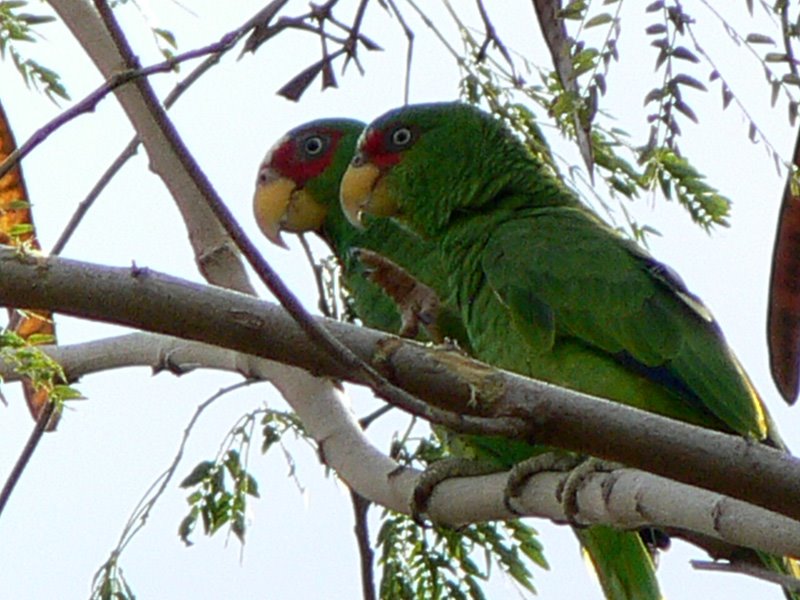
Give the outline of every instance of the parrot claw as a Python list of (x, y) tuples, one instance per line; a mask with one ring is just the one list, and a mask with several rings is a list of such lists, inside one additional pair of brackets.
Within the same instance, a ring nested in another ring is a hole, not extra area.
[(410, 507), (412, 519), (419, 525), (423, 526), (427, 515), (427, 511), (430, 500), (438, 485), (448, 479), (462, 477), (472, 477), (490, 474), (503, 470), (495, 464), (485, 461), (454, 457), (440, 460), (433, 463), (421, 474), (414, 488)]
[(350, 255), (359, 262), (368, 278), (380, 287), (389, 298), (394, 302), (401, 317), (401, 328), (397, 334), (401, 337), (416, 338), (419, 331), (420, 324), (425, 328), (431, 341), (436, 343), (441, 342), (443, 338), (438, 330), (437, 323), (440, 310), (440, 299), (433, 289), (419, 281), (398, 264), (384, 256), (365, 248), (351, 248)]
[(588, 476), (595, 472), (609, 473), (626, 467), (620, 463), (613, 462), (591, 457), (582, 460), (568, 475), (560, 491), (560, 497), (567, 521), (574, 527), (585, 527), (585, 525), (576, 520), (576, 516), (578, 513), (578, 492)]
[[(586, 460), (578, 456), (569, 454), (550, 452), (544, 454), (540, 454), (516, 464), (509, 473), (504, 494), (504, 502), (508, 511), (521, 516), (525, 516), (525, 511), (515, 505), (516, 499), (520, 496), (525, 485), (531, 477), (543, 472), (568, 472), (580, 466)], [(565, 505), (565, 513), (569, 522), (570, 515)]]

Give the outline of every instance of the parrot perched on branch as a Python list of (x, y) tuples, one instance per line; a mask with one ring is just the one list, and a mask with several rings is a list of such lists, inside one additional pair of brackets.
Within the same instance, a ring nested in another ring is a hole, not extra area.
[[(299, 126), (288, 133), (271, 148), (260, 167), (254, 200), (254, 213), (261, 230), (272, 242), (285, 247), (281, 235), (282, 231), (294, 232), (315, 231), (325, 240), (342, 264), (344, 281), (351, 294), (356, 314), (368, 326), (395, 333), (401, 323), (394, 305), (377, 285), (367, 279), (351, 249), (358, 247), (375, 251), (397, 263), (443, 298), (447, 288), (447, 276), (436, 245), (388, 219), (371, 219), (368, 229), (360, 230), (348, 224), (339, 202), (339, 182), (354, 152), (357, 139), (363, 128), (363, 123), (341, 119), (323, 119)], [(651, 554), (636, 532), (621, 532), (610, 527), (599, 526), (574, 530), (592, 563), (608, 600), (656, 600), (661, 597)], [(510, 469), (517, 461), (531, 456), (533, 448), (520, 442), (470, 436), (466, 444), (459, 444), (461, 451), (482, 458), (489, 456), (499, 469)], [(438, 319), (442, 333), (469, 350), (469, 344), (463, 324), (453, 305), (445, 305), (439, 312)]]
[[(460, 312), (475, 356), (490, 364), (541, 380), (712, 429), (732, 433), (779, 448), (784, 447), (756, 390), (724, 339), (710, 312), (673, 271), (604, 223), (495, 117), (463, 103), (439, 103), (398, 108), (378, 118), (365, 129), (341, 185), (342, 207), (353, 224), (360, 225), (363, 214), (393, 217), (438, 247), (448, 278), (446, 293)], [(769, 569), (797, 576), (796, 562), (757, 553)]]

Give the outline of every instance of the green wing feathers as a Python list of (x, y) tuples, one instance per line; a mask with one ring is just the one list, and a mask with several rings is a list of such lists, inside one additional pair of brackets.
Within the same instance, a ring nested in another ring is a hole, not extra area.
[[(520, 211), (495, 227), (480, 260), (486, 280), (530, 352), (542, 360), (532, 361), (528, 375), (707, 427), (729, 431), (762, 441), (767, 437), (767, 424), (763, 404), (707, 311), (668, 270), (581, 209), (563, 207)], [(576, 376), (576, 366), (582, 362), (597, 369), (583, 368), (589, 374)]]

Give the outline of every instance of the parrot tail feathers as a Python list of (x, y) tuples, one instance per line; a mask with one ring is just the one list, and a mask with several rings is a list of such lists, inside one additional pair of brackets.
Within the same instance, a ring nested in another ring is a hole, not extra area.
[(653, 557), (638, 533), (634, 531), (621, 531), (605, 525), (597, 525), (582, 529), (573, 529), (581, 544), (583, 554), (592, 568), (603, 590), (606, 600), (663, 600), (656, 574)]

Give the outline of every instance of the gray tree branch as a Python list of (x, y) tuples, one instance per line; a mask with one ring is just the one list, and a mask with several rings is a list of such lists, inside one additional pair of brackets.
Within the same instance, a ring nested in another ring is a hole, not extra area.
[[(133, 333), (111, 338), (66, 346), (42, 348), (73, 378), (124, 367), (147, 366), (157, 372), (165, 370), (179, 375), (198, 368), (223, 370), (271, 382), (279, 389), (320, 447), (325, 460), (351, 488), (368, 499), (399, 512), (409, 514), (410, 500), (420, 472), (414, 469), (404, 468), (381, 452), (366, 438), (340, 392), (302, 370), (219, 347), (157, 334)], [(753, 547), (779, 555), (800, 554), (800, 522), (731, 498), (632, 469), (590, 475), (579, 490), (577, 519), (586, 524), (603, 523), (630, 529), (653, 526), (672, 531), (691, 531), (731, 545)], [(436, 522), (454, 525), (486, 520), (514, 518), (503, 502), (506, 473), (450, 480), (438, 487), (432, 498), (429, 513)], [(563, 522), (565, 517), (559, 494), (565, 474), (544, 472), (529, 480), (518, 503), (524, 514)], [(0, 365), (0, 374), (6, 381), (17, 378), (9, 366)]]
[[(749, 502), (800, 520), (800, 465), (794, 457), (735, 436), (711, 431), (497, 370), (445, 349), (425, 346), (371, 330), (320, 318), (319, 322), (350, 349), (393, 381), (426, 401), (431, 408), (420, 416), (461, 432), (501, 434), (586, 453)], [(190, 282), (138, 268), (111, 268), (63, 259), (19, 255), (12, 249), (0, 249), (0, 304), (45, 308), (81, 317), (115, 323), (199, 341), (299, 367), (317, 375), (323, 375), (363, 384), (357, 373), (349, 372), (328, 354), (312, 345), (299, 327), (280, 307), (242, 294)]]

